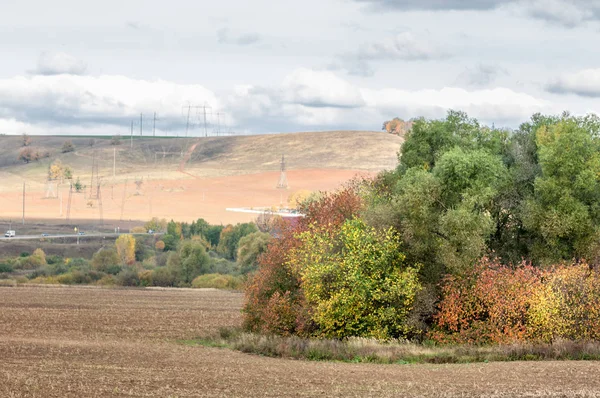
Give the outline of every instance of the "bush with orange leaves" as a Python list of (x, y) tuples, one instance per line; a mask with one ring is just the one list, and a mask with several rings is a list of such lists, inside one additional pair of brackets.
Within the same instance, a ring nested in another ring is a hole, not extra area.
[(291, 251), (303, 243), (297, 236), (306, 230), (313, 224), (337, 231), (346, 220), (356, 216), (363, 205), (356, 186), (349, 186), (337, 192), (326, 195), (317, 200), (306, 204), (301, 210), (306, 216), (292, 221), (280, 220), (274, 228), (275, 238), (271, 240), (266, 251), (258, 259), (258, 269), (248, 281), (245, 292), (244, 317), (244, 327), (249, 331), (285, 335), (295, 334), (305, 336), (311, 335), (315, 330), (316, 326), (312, 320), (311, 312), (303, 293), (299, 274), (293, 270), (289, 263)]
[(551, 342), (557, 339), (582, 340), (595, 340), (600, 338), (600, 273), (583, 263), (556, 266), (546, 270), (541, 270), (524, 263), (514, 268), (504, 266), (493, 260), (484, 257), (471, 271), (460, 276), (447, 276), (443, 285), (441, 301), (435, 319), (435, 328), (430, 334), (430, 338), (441, 343), (467, 343), (471, 344), (496, 343), (510, 343), (520, 341)]

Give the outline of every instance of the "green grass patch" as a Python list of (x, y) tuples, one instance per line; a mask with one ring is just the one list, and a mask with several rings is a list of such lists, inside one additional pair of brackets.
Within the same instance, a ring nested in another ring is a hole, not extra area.
[(321, 339), (309, 339), (292, 336), (287, 337), (247, 333), (235, 328), (222, 328), (217, 333), (192, 340), (181, 340), (177, 342), (189, 346), (198, 346), (226, 348), (256, 355), (314, 361), (337, 361), (354, 363), (401, 364), (442, 364), (483, 363), (503, 361), (583, 360), (600, 360), (600, 342), (592, 341), (575, 341), (561, 340), (548, 344), (517, 343), (508, 345), (485, 346), (465, 345), (444, 345), (420, 344), (403, 341), (384, 342), (362, 338), (352, 338), (343, 340)]

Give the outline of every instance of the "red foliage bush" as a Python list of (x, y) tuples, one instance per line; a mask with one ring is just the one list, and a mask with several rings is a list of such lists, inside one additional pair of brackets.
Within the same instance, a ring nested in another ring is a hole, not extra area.
[(534, 292), (541, 287), (542, 279), (541, 271), (527, 264), (522, 264), (514, 269), (502, 265), (488, 258), (484, 258), (463, 276), (447, 276), (442, 287), (442, 300), (439, 306), (439, 311), (435, 316), (436, 329), (430, 333), (430, 338), (443, 343), (507, 343), (525, 339), (527, 335), (527, 326), (528, 312)]
[(249, 331), (286, 335), (295, 334), (307, 336), (314, 332), (315, 326), (301, 288), (299, 276), (289, 265), (289, 253), (302, 242), (296, 236), (307, 229), (312, 223), (334, 230), (339, 228), (346, 220), (355, 216), (361, 208), (362, 202), (356, 187), (347, 187), (337, 192), (332, 193), (308, 204), (301, 210), (306, 216), (293, 223), (282, 219), (274, 229), (276, 236), (268, 246), (266, 252), (258, 257), (258, 269), (248, 280), (245, 291), (244, 318), (244, 327)]

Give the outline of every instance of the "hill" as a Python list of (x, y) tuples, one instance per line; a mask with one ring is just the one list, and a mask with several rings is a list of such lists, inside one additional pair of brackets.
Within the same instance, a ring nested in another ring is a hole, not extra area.
[[(50, 195), (58, 199), (62, 196), (65, 200), (57, 204), (48, 198), (48, 166), (57, 159), (72, 169), (74, 180), (79, 179), (86, 187), (80, 195), (73, 195), (70, 216), (74, 218), (96, 219), (102, 210), (104, 219), (145, 220), (153, 216), (187, 220), (203, 217), (212, 222), (231, 222), (248, 220), (251, 216), (225, 213), (225, 207), (285, 205), (288, 194), (300, 189), (314, 190), (332, 190), (358, 173), (373, 175), (381, 170), (395, 168), (402, 138), (382, 132), (332, 131), (249, 136), (174, 138), (123, 137), (120, 145), (111, 145), (111, 137), (32, 136), (29, 148), (36, 152), (50, 156), (28, 163), (18, 160), (23, 141), (21, 136), (0, 136), (0, 205), (4, 210), (4, 218), (20, 216), (23, 181), (26, 183), (28, 214), (35, 219), (65, 217), (70, 184), (56, 182)], [(96, 158), (103, 194), (103, 208), (87, 199), (87, 192), (92, 184), (92, 165)], [(281, 155), (285, 155), (290, 187), (286, 193), (275, 189), (279, 175)], [(76, 147), (73, 152), (62, 153), (61, 148), (67, 139)]]

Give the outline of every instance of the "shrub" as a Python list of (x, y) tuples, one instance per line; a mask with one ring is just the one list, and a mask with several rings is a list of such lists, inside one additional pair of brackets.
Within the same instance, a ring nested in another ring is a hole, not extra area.
[(135, 233), (139, 234), (146, 233), (147, 231), (147, 229), (145, 227), (141, 226), (136, 226), (130, 230), (131, 233)]
[(61, 256), (57, 255), (49, 255), (51, 256), (46, 256), (46, 262), (51, 265), (54, 264), (58, 264), (62, 262), (63, 260), (63, 258)]
[(139, 286), (140, 282), (138, 274), (135, 270), (131, 269), (125, 269), (117, 275), (116, 280), (117, 284), (121, 286), (128, 286), (130, 287)]
[(541, 272), (525, 263), (514, 269), (499, 264), (497, 260), (484, 258), (470, 271), (461, 276), (449, 276), (445, 279), (442, 291), (442, 300), (435, 318), (438, 329), (430, 335), (433, 339), (440, 342), (467, 343), (509, 343), (526, 338), (528, 312), (534, 292), (541, 287)]
[(57, 276), (55, 279), (60, 284), (65, 284), (69, 285), (75, 283), (74, 281), (73, 274), (71, 273), (68, 273)]
[(76, 149), (70, 140), (68, 140), (63, 143), (61, 150), (62, 153), (72, 152)]
[(0, 263), (0, 273), (9, 273), (14, 271), (13, 267), (11, 265), (3, 263)]
[(196, 277), (192, 282), (192, 287), (197, 288), (213, 288), (222, 289), (239, 290), (243, 286), (243, 282), (241, 278), (236, 276), (219, 274), (207, 274)]
[(149, 286), (153, 286), (153, 275), (154, 271), (150, 270), (146, 270), (139, 273), (140, 286), (148, 287)]
[(121, 137), (120, 135), (116, 135), (112, 137), (110, 141), (110, 145), (121, 145)]
[(176, 282), (176, 277), (171, 268), (165, 267), (161, 267), (155, 269), (152, 275), (152, 282), (153, 286), (167, 287), (171, 287), (175, 286)]
[(103, 286), (112, 286), (116, 285), (116, 278), (112, 275), (106, 275), (96, 282), (96, 285)]
[(110, 249), (102, 248), (93, 255), (91, 263), (93, 268), (98, 271), (114, 274), (120, 272), (120, 260), (116, 250)]
[(600, 273), (597, 269), (592, 270), (586, 263), (569, 266), (557, 267), (544, 273), (544, 286), (535, 292), (529, 314), (529, 338), (549, 343), (558, 339), (579, 340), (600, 340)]
[(165, 249), (165, 242), (161, 240), (160, 240), (155, 243), (155, 249), (158, 251), (164, 251)]

